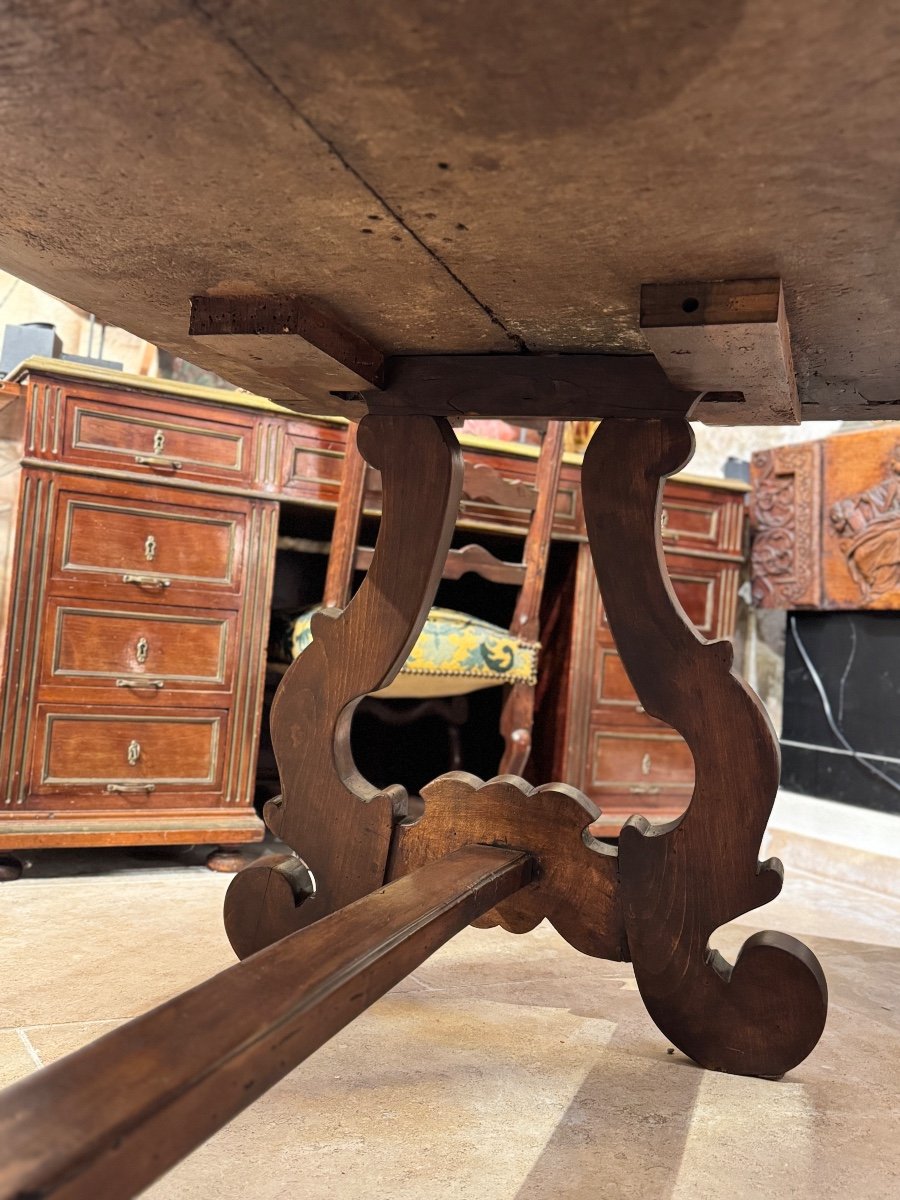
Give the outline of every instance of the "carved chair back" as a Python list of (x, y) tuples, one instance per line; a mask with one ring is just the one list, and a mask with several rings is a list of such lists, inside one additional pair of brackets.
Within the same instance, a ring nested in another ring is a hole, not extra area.
[[(449, 551), (441, 577), (457, 580), (470, 571), (490, 582), (520, 587), (510, 626), (511, 635), (526, 642), (539, 643), (541, 600), (550, 544), (563, 452), (565, 423), (550, 420), (543, 431), (534, 484), (506, 478), (488, 464), (466, 462), (462, 497), (473, 502), (490, 502), (531, 512), (521, 562), (503, 561), (482, 545), (472, 544)], [(358, 544), (368, 468), (357, 447), (357, 426), (349, 425), (340, 497), (335, 520), (323, 598), (325, 607), (344, 608), (350, 597), (354, 571), (368, 569), (374, 550)], [(530, 753), (534, 706), (534, 685), (517, 682), (508, 689), (501, 715), (501, 731), (505, 744), (500, 773), (521, 773)]]

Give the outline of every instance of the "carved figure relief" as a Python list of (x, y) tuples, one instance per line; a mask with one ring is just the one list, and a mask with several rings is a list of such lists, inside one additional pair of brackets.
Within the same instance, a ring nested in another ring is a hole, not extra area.
[(883, 479), (870, 487), (833, 503), (828, 514), (831, 533), (839, 538), (839, 545), (849, 571), (865, 602), (893, 592), (900, 592), (900, 442), (893, 446)]

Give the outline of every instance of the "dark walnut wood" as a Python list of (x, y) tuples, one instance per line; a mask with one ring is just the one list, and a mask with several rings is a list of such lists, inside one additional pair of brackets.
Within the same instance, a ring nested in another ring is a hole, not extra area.
[[(273, 424), (279, 462), (273, 489), (281, 500), (288, 503), (338, 507), (343, 493), (344, 452), (349, 425), (322, 418), (274, 419)], [(507, 494), (510, 504), (468, 498), (463, 489), (457, 528), (476, 531), (489, 530), (511, 535), (526, 534), (532, 519), (537, 494), (535, 489), (538, 455), (525, 452), (538, 449), (509, 442), (484, 444), (481, 438), (460, 434), (467, 474), (482, 466), (512, 484), (515, 491)], [(563, 463), (556, 501), (553, 529), (553, 539), (580, 540), (584, 535), (580, 490), (580, 464), (570, 460)], [(382, 500), (381, 481), (377, 472), (369, 470), (366, 475), (363, 505), (365, 513), (380, 513)]]
[(655, 358), (648, 355), (570, 354), (526, 354), (397, 356), (387, 359), (383, 389), (372, 389), (361, 393), (371, 413), (422, 413), (454, 417), (496, 416), (507, 420), (547, 418), (559, 421), (635, 415), (660, 417), (684, 411), (685, 394), (670, 381)]
[[(480, 544), (470, 544), (458, 549), (449, 549), (441, 578), (455, 580), (469, 573), (476, 574), (490, 582), (522, 586), (525, 576), (525, 568), (524, 564), (510, 562), (500, 559)], [(374, 549), (361, 546), (356, 549), (352, 564), (358, 570), (367, 570), (374, 556)]]
[[(322, 602), (325, 608), (344, 609), (350, 597), (354, 569), (360, 565), (354, 559), (360, 529), (367, 465), (357, 446), (358, 426), (352, 423), (347, 428), (339, 499), (336, 509)], [(364, 567), (369, 566), (371, 557)]]
[(259, 906), (260, 873), (271, 874), (272, 866), (264, 859), (239, 873), (230, 887), (226, 929), (238, 954), (246, 954), (367, 894), (383, 884), (393, 823), (406, 814), (407, 795), (399, 785), (382, 792), (363, 779), (353, 763), (349, 743), (350, 720), (359, 699), (387, 685), (402, 667), (423, 625), (436, 590), (454, 526), (462, 480), (462, 457), (448, 422), (431, 418), (369, 417), (361, 423), (358, 436), (361, 455), (383, 475), (384, 507), (374, 558), (365, 579), (343, 612), (323, 610), (313, 618), (313, 642), (286, 672), (273, 702), (271, 716), (272, 739), (282, 784), (282, 797), (266, 805), (264, 816), (271, 830), (301, 856), (315, 878), (315, 895), (298, 906), (288, 903), (274, 913), (271, 905)]
[(525, 580), (526, 566), (520, 563), (511, 563), (498, 558), (485, 547), (478, 544), (469, 544), (463, 547), (449, 551), (442, 575), (444, 579), (458, 579), (468, 573), (474, 573), (491, 582), (521, 586)]
[(761, 703), (731, 670), (733, 650), (728, 642), (708, 642), (697, 634), (677, 604), (665, 570), (661, 532), (662, 480), (688, 461), (694, 442), (686, 419), (660, 421), (604, 421), (586, 451), (583, 472), (585, 513), (595, 568), (610, 625), (631, 682), (647, 712), (674, 727), (686, 741), (694, 760), (696, 778), (690, 806), (681, 819), (658, 827), (637, 816), (622, 828), (619, 844), (619, 875), (626, 934), (639, 988), (654, 1022), (677, 1046), (703, 1066), (740, 1074), (779, 1076), (808, 1056), (821, 1035), (827, 1008), (827, 990), (817, 959), (800, 943), (781, 934), (763, 933), (749, 939), (733, 967), (707, 946), (710, 935), (723, 924), (772, 900), (780, 890), (783, 872), (775, 859), (759, 864), (757, 855), (779, 782), (778, 743)]
[[(588, 544), (578, 545), (569, 574), (548, 592), (542, 619), (542, 670), (539, 684), (531, 779), (563, 779), (580, 789), (599, 806), (604, 814), (592, 830), (599, 836), (614, 836), (635, 810), (654, 818), (671, 819), (682, 814), (689, 802), (694, 778), (693, 759), (685, 743), (673, 729), (646, 712), (631, 684), (617, 650), (598, 589)], [(708, 638), (731, 638), (735, 631), (739, 585), (744, 561), (745, 487), (734, 482), (676, 478), (667, 480), (663, 496), (662, 532), (668, 576), (679, 603), (700, 634)], [(628, 554), (628, 547), (618, 547), (618, 557)]]
[(595, 806), (575, 789), (561, 783), (535, 788), (510, 775), (484, 782), (466, 772), (454, 772), (438, 778), (423, 789), (424, 813), (417, 821), (397, 826), (389, 878), (399, 878), (470, 842), (527, 849), (535, 863), (535, 875), (531, 884), (473, 923), (483, 927), (501, 926), (512, 933), (528, 933), (546, 917), (569, 943), (585, 954), (616, 960), (627, 959), (628, 954), (619, 898), (615, 849), (589, 836), (586, 828), (600, 815)]
[[(442, 578), (457, 579), (470, 571), (494, 583), (520, 585), (510, 628), (511, 635), (535, 643), (539, 641), (541, 601), (550, 546), (561, 500), (570, 499), (572, 518), (578, 513), (574, 494), (559, 497), (565, 432), (563, 422), (546, 422), (537, 461), (520, 460), (522, 468), (533, 470), (533, 481), (508, 476), (497, 461), (467, 461), (462, 486), (463, 505), (472, 504), (497, 516), (512, 512), (528, 519), (521, 562), (503, 561), (477, 543), (448, 551), (442, 569)], [(373, 549), (355, 545), (366, 494), (364, 467), (351, 426), (346, 443), (342, 482), (324, 596), (341, 608), (348, 597), (353, 570), (367, 570), (373, 559)], [(531, 753), (535, 687), (522, 681), (506, 689), (499, 725), (505, 748), (499, 767), (500, 773), (522, 773)], [(458, 725), (449, 720), (448, 733), (456, 757), (460, 740)], [(388, 710), (385, 702), (374, 700), (369, 702), (369, 711), (383, 718)], [(417, 719), (423, 710), (417, 708), (407, 712), (407, 722)], [(379, 498), (386, 483), (376, 475), (374, 481)], [(446, 717), (452, 710), (443, 704), (439, 709)], [(396, 710), (388, 719), (398, 725)]]
[(538, 494), (535, 486), (520, 480), (509, 479), (498, 473), (494, 468), (482, 462), (467, 463), (464, 474), (463, 497), (473, 501), (484, 500), (500, 506), (532, 512), (537, 507)]
[[(523, 556), (525, 575), (519, 594), (510, 627), (511, 634), (527, 641), (538, 642), (540, 635), (540, 612), (562, 462), (564, 423), (557, 421), (549, 422), (545, 435), (536, 478), (537, 505), (526, 539)], [(536, 688), (529, 683), (517, 682), (507, 692), (501, 713), (500, 728), (504, 741), (504, 752), (500, 765), (500, 774), (522, 774), (531, 753)]]
[(533, 865), (527, 854), (497, 847), (466, 846), (276, 944), (23, 1080), (0, 1097), (0, 1194), (5, 1197), (42, 1197), (48, 1200), (129, 1200), (206, 1140), (472, 921), (530, 883)]

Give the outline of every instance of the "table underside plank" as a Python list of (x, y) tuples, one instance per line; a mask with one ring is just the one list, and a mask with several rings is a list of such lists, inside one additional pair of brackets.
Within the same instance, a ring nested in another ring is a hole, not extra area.
[(0, 1198), (42, 1197), (46, 1200), (128, 1200), (206, 1140), (472, 921), (530, 883), (532, 864), (528, 854), (494, 847), (468, 846), (298, 932), (34, 1074), (3, 1093), (0, 1103)]
[(900, 296), (900, 242), (895, 238), (899, 44), (893, 33), (895, 5), (878, 5), (861, 20), (854, 0), (765, 1), (729, 6), (707, 0), (532, 4), (514, 17), (506, 4), (476, 0), (298, 6), (287, 0), (136, 0), (125, 15), (75, 0), (37, 0), (10, 13), (0, 57), (1, 150), (7, 163), (0, 220), (0, 266), (248, 387), (322, 411), (345, 411), (328, 393), (347, 377), (298, 343), (296, 377), (286, 384), (188, 337), (189, 298), (199, 293), (308, 295), (384, 354), (647, 351), (638, 318), (642, 282), (782, 277), (804, 417), (890, 417), (900, 412), (900, 354), (893, 326)]

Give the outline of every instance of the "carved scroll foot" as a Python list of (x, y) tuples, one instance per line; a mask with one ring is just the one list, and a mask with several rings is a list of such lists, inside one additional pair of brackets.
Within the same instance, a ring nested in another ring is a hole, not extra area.
[(264, 807), (267, 826), (300, 857), (261, 860), (239, 873), (229, 888), (225, 912), (226, 932), (241, 958), (383, 886), (394, 824), (407, 814), (407, 795), (399, 785), (381, 793), (358, 773), (350, 751), (350, 722), (360, 698), (387, 685), (401, 669), (425, 621), (437, 587), (455, 523), (462, 482), (462, 458), (456, 438), (446, 420), (425, 417), (368, 416), (359, 425), (358, 446), (365, 460), (382, 472), (383, 512), (373, 559), (362, 585), (343, 611), (323, 610), (312, 618), (312, 642), (287, 671), (276, 694), (271, 711), (272, 740), (282, 784), (282, 796)]
[(773, 899), (782, 887), (780, 862), (757, 863), (757, 855), (778, 787), (780, 762), (777, 740), (762, 705), (732, 670), (731, 644), (700, 638), (678, 603), (667, 577), (661, 541), (662, 478), (683, 466), (692, 453), (693, 439), (687, 420), (604, 420), (589, 446), (583, 466), (584, 508), (594, 563), (607, 616), (628, 675), (646, 712), (674, 727), (686, 740), (695, 761), (695, 786), (689, 809), (679, 820), (657, 827), (636, 816), (623, 827), (619, 847), (619, 874), (625, 928), (638, 985), (653, 1020), (674, 1044), (705, 1067), (742, 1074), (778, 1077), (808, 1056), (823, 1032), (828, 992), (819, 964), (808, 948), (783, 934), (761, 933), (749, 938), (733, 967), (707, 945), (716, 928)]

